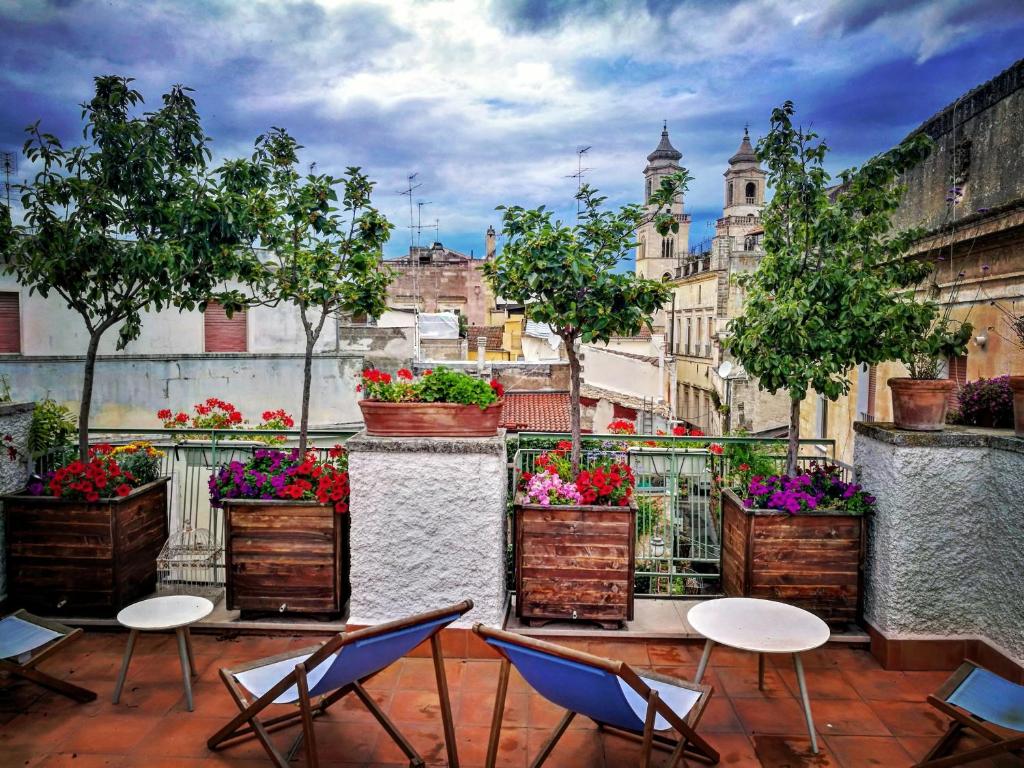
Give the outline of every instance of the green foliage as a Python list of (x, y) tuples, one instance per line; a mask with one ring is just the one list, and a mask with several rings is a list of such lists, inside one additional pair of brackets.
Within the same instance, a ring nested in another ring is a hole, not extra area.
[[(215, 175), (206, 170), (210, 152), (190, 90), (176, 85), (163, 96), (161, 107), (136, 117), (131, 113), (144, 101), (128, 77), (104, 76), (95, 78), (95, 97), (82, 105), (85, 145), (66, 148), (55, 135), (43, 132), (38, 121), (28, 127), (24, 153), (29, 163), (40, 169), (30, 184), (19, 186), (26, 226), (13, 227), (9, 211), (0, 205), (0, 256), (6, 272), (43, 296), (56, 295), (81, 317), (90, 335), (80, 416), (80, 454), (86, 459), (88, 422), (96, 349), (103, 333), (118, 324), (118, 349), (140, 336), (142, 312), (173, 307), (188, 310), (203, 306), (222, 282), (247, 272), (251, 265), (238, 248), (245, 223), (245, 211), (222, 167)], [(240, 303), (236, 293), (224, 292), (221, 299), (229, 310)]]
[[(839, 189), (832, 189), (823, 165), (829, 148), (813, 133), (792, 126), (793, 104), (788, 102), (773, 111), (770, 132), (758, 145), (759, 158), (765, 163), (774, 196), (763, 212), (765, 255), (756, 271), (739, 276), (737, 282), (745, 291), (744, 312), (731, 322), (727, 347), (764, 389), (773, 393), (784, 388), (797, 405), (813, 390), (834, 401), (851, 388), (847, 373), (854, 366), (902, 358), (911, 343), (927, 334), (937, 310), (932, 302), (917, 302), (911, 289), (929, 273), (929, 265), (905, 258), (910, 243), (920, 234), (916, 231), (892, 233), (891, 218), (901, 199), (900, 175), (921, 161), (930, 151), (930, 139), (919, 133), (895, 148), (871, 159), (862, 167), (841, 172)], [(795, 462), (797, 423), (791, 425), (790, 462)]]
[(28, 451), (35, 456), (45, 454), (56, 448), (67, 446), (73, 442), (77, 429), (76, 418), (68, 408), (48, 398), (38, 402), (35, 406), (28, 434)]
[(635, 498), (638, 510), (637, 515), (637, 536), (652, 535), (658, 528), (658, 524), (661, 518), (661, 508), (658, 500), (649, 495), (639, 494), (635, 496)]
[(9, 377), (5, 374), (0, 374), (0, 402), (6, 403), (11, 402), (12, 398)]
[(306, 338), (300, 429), (300, 452), (306, 449), (312, 352), (329, 316), (341, 313), (379, 317), (386, 308), (386, 292), (393, 273), (383, 265), (382, 249), (394, 226), (372, 205), (373, 182), (357, 167), (348, 167), (343, 177), (310, 173), (303, 177), (298, 170), (298, 151), (303, 148), (284, 129), (276, 128), (257, 138), (253, 159), (230, 164), (230, 175), (240, 193), (248, 197), (252, 239), (265, 249), (267, 256), (249, 282), (260, 303), (272, 305), (287, 301), (298, 308)]
[(685, 170), (663, 180), (661, 187), (650, 196), (648, 207), (632, 204), (613, 212), (602, 208), (606, 199), (586, 185), (575, 196), (582, 206), (578, 222), (572, 225), (554, 219), (551, 210), (501, 206), (506, 245), (495, 259), (484, 264), (483, 271), (496, 295), (525, 305), (528, 319), (549, 325), (565, 344), (570, 363), (572, 414), (573, 465), (578, 468), (580, 452), (579, 401), (579, 364), (573, 344), (606, 341), (616, 335), (636, 334), (667, 301), (671, 292), (662, 282), (643, 279), (634, 274), (614, 271), (635, 246), (635, 232), (643, 223), (653, 221), (660, 234), (678, 231), (678, 223), (665, 209), (685, 190), (690, 179)]
[(431, 374), (421, 378), (414, 386), (418, 400), (424, 402), (472, 404), (484, 408), (498, 401), (498, 395), (488, 382), (464, 373), (441, 367), (433, 370)]

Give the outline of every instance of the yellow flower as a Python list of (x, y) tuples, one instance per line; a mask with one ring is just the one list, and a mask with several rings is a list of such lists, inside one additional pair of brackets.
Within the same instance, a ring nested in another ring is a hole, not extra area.
[(112, 455), (127, 454), (133, 454), (142, 451), (150, 458), (162, 458), (166, 453), (156, 448), (148, 441), (136, 441), (116, 448), (112, 451)]

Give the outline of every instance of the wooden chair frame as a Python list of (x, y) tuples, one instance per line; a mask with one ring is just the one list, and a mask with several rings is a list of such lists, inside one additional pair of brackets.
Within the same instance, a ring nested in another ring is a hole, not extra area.
[[(966, 660), (935, 693), (927, 697), (928, 703), (951, 718), (949, 727), (927, 754), (916, 764), (915, 768), (947, 768), (1007, 753), (1024, 757), (1024, 733), (1007, 729), (981, 720), (968, 711), (950, 703), (946, 700), (974, 670), (985, 668)], [(955, 754), (948, 754), (965, 728), (974, 731), (989, 740), (990, 744)]]
[[(373, 637), (456, 614), (464, 614), (472, 608), (472, 600), (467, 600), (454, 606), (348, 633), (343, 632), (319, 646), (284, 653), (258, 660), (240, 667), (220, 669), (220, 676), (240, 711), (234, 718), (207, 740), (208, 748), (215, 750), (235, 744), (244, 739), (257, 738), (277, 768), (289, 768), (289, 763), (305, 739), (306, 745), (306, 763), (309, 768), (319, 768), (314, 728), (314, 719), (324, 714), (330, 706), (350, 693), (354, 693), (408, 758), (413, 768), (425, 766), (424, 760), (362, 685), (387, 667), (344, 687), (320, 696), (315, 705), (310, 699), (307, 674), (340, 649), (359, 640)], [(452, 713), (440, 639), (441, 627), (437, 627), (429, 637), (440, 704), (449, 768), (459, 768)], [(312, 654), (261, 696), (250, 702), (234, 675), (279, 661), (307, 654)], [(299, 697), (296, 711), (260, 720), (258, 715), (293, 684), (297, 687)], [(299, 720), (303, 727), (286, 755), (282, 755), (269, 740), (269, 733), (294, 725)]]
[(78, 639), (84, 632), (81, 628), (72, 629), (59, 623), (38, 617), (22, 609), (10, 615), (24, 621), (57, 632), (63, 636), (32, 650), (28, 661), (22, 662), (0, 659), (0, 671), (16, 678), (21, 678), (82, 703), (95, 700), (98, 696), (95, 692), (54, 677), (37, 669), (38, 665), (71, 642)]
[[(713, 691), (711, 686), (695, 684), (651, 672), (643, 673), (649, 678), (697, 692), (701, 695), (685, 718), (680, 718), (628, 664), (488, 627), (478, 623), (472, 630), (483, 638), (491, 638), (597, 668), (619, 677), (648, 702), (643, 733), (636, 733), (596, 721), (599, 729), (624, 738), (641, 742), (640, 768), (649, 768), (652, 749), (671, 751), (670, 768), (686, 757), (713, 765), (719, 762), (718, 752), (695, 731)], [(512, 662), (502, 648), (489, 646), (502, 656), (501, 666), (485, 766), (495, 768), (504, 708)], [(578, 712), (568, 711), (552, 732), (531, 764), (531, 768), (541, 768)], [(655, 718), (660, 714), (680, 736), (674, 739), (654, 732)]]

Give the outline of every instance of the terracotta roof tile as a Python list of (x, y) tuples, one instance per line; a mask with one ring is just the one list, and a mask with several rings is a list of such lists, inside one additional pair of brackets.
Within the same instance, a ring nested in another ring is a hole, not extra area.
[(477, 339), (481, 336), (485, 336), (487, 340), (486, 345), (487, 350), (503, 350), (503, 335), (504, 331), (503, 326), (498, 326), (469, 326), (468, 331), (469, 346), (471, 350), (476, 348)]
[(506, 393), (501, 426), (511, 431), (541, 431), (568, 432), (570, 428), (570, 401), (569, 394), (565, 392), (556, 392), (534, 393)]

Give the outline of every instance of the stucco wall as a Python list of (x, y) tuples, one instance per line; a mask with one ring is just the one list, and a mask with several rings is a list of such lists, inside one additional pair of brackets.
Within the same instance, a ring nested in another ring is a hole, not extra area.
[(865, 578), (865, 620), (889, 638), (983, 638), (1020, 663), (1024, 663), (1024, 549), (1024, 518), (1021, 514), (1020, 486), (1024, 473), (1024, 440), (976, 430), (951, 429), (935, 434), (908, 433), (874, 425), (857, 424), (854, 454), (862, 483), (878, 500), (877, 514), (871, 519)]
[[(9, 435), (13, 438), (13, 444), (23, 455), (27, 455), (27, 440), (34, 407), (34, 403), (0, 403), (0, 438)], [(8, 457), (5, 446), (0, 457), (0, 495), (24, 489), (28, 475), (27, 463), (20, 456), (12, 460)], [(0, 512), (0, 603), (6, 598), (6, 549), (4, 516)]]
[(367, 625), (395, 619), (471, 598), (476, 605), (464, 622), (467, 626), (477, 621), (497, 627), (503, 623), (506, 597), (504, 575), (507, 473), (504, 434), (491, 438), (374, 438), (361, 434), (349, 440), (351, 499), (351, 582), (350, 623)]
[(645, 398), (652, 399), (656, 402), (666, 400), (665, 383), (666, 379), (664, 366), (659, 366), (657, 359), (645, 356), (634, 356), (587, 344), (582, 347), (582, 379), (585, 385), (615, 393), (620, 393), (641, 399)]
[[(174, 356), (108, 356), (98, 360), (93, 395), (92, 427), (160, 427), (155, 412), (163, 407), (190, 411), (193, 404), (212, 396), (228, 400), (237, 406), (253, 426), (257, 423), (263, 410), (283, 408), (297, 417), (301, 403), (302, 354), (205, 354)], [(69, 357), (22, 357), (0, 358), (0, 374), (8, 377), (13, 395), (20, 399), (50, 397), (77, 410), (82, 388), (83, 358)], [(314, 357), (309, 420), (314, 426), (361, 422), (355, 390), (364, 357), (356, 355), (318, 355)]]

